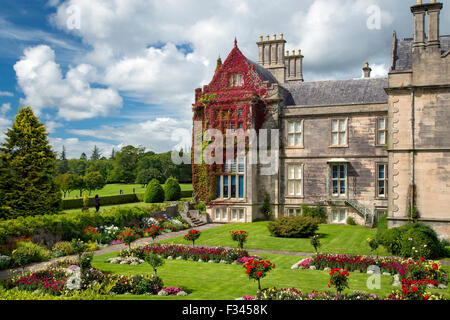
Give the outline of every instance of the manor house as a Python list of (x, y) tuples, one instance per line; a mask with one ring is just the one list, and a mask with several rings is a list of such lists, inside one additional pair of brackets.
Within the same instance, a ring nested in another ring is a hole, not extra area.
[[(219, 61), (211, 83), (195, 91), (194, 122), (201, 122), (201, 130), (215, 129), (227, 134), (234, 134), (238, 131), (252, 129), (259, 133), (261, 129), (279, 129), (278, 170), (273, 175), (261, 174), (267, 164), (250, 163), (245, 154), (219, 164), (193, 164), (194, 195), (208, 203), (207, 213), (214, 222), (250, 222), (263, 218), (261, 208), (265, 197), (269, 197), (274, 217), (301, 215), (303, 205), (314, 206), (320, 204), (327, 210), (329, 223), (345, 224), (349, 216), (360, 225), (372, 225), (381, 214), (387, 211), (390, 228), (404, 224), (413, 216), (433, 227), (441, 237), (450, 239), (450, 36), (440, 36), (439, 16), (444, 4), (435, 2), (424, 4), (420, 1), (411, 8), (414, 24), (414, 38), (398, 39), (394, 31), (392, 39), (391, 64), (388, 78), (371, 78), (371, 68), (367, 62), (363, 69), (364, 77), (359, 79), (319, 81), (307, 82), (303, 76), (303, 56), (301, 51), (285, 52), (286, 41), (283, 36), (261, 37), (258, 42), (258, 61), (254, 62), (246, 58), (236, 43), (225, 61)], [(204, 149), (212, 140), (201, 145)], [(193, 141), (200, 135), (194, 132)]]

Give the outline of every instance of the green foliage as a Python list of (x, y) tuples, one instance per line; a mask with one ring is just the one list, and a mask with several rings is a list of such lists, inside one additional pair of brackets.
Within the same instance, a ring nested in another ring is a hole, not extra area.
[(350, 225), (356, 225), (356, 223), (353, 217), (349, 216), (346, 221), (347, 224)]
[(146, 186), (151, 180), (156, 179), (161, 182), (163, 178), (162, 173), (156, 168), (147, 168), (140, 171), (139, 171), (136, 178), (135, 183), (140, 184)]
[(444, 248), (439, 240), (435, 231), (430, 226), (420, 223), (410, 223), (401, 227), (389, 229), (385, 230), (381, 235), (379, 241), (392, 255), (400, 255), (404, 257), (408, 257), (417, 258), (422, 257), (426, 259), (435, 259), (445, 254)]
[(19, 110), (11, 129), (6, 132), (6, 141), (0, 145), (0, 195), (2, 206), (10, 207), (12, 216), (6, 218), (19, 216), (40, 215), (59, 212), (61, 203), (61, 192), (53, 178), (56, 172), (55, 166), (56, 156), (49, 143), (45, 127), (34, 114), (30, 107), (24, 107)]
[(420, 257), (427, 259), (435, 259), (440, 257), (443, 253), (443, 249), (435, 231), (430, 227), (426, 225), (419, 223), (415, 223), (402, 227), (404, 230), (401, 240), (401, 252), (400, 252), (403, 257), (411, 257), (416, 259)]
[(55, 252), (62, 252), (65, 256), (71, 255), (75, 253), (74, 249), (72, 247), (71, 243), (68, 241), (62, 241), (57, 243), (52, 247), (52, 251)]
[(144, 259), (153, 269), (155, 273), (155, 278), (157, 278), (157, 268), (158, 268), (164, 265), (165, 263), (164, 259), (163, 259), (158, 255), (152, 252), (145, 252), (144, 255)]
[(93, 254), (92, 252), (88, 252), (81, 255), (79, 262), (81, 270), (87, 270), (91, 268), (92, 258), (93, 260)]
[(386, 211), (382, 216), (380, 216), (377, 222), (377, 233), (376, 238), (379, 242), (380, 240), (381, 235), (388, 227), (388, 221), (387, 219), (388, 215)]
[(50, 252), (49, 250), (34, 243), (30, 242), (18, 242), (17, 245), (16, 253), (13, 252), (12, 257), (13, 261), (16, 265), (23, 266), (22, 264), (25, 260), (27, 263), (40, 262), (45, 261), (50, 259)]
[(2, 255), (0, 253), (0, 270), (4, 270), (8, 268), (11, 262), (11, 257)]
[(98, 190), (102, 189), (105, 185), (106, 183), (103, 178), (101, 174), (98, 172), (88, 172), (84, 178), (85, 186), (86, 190), (88, 190), (90, 196), (91, 191)]
[(88, 212), (81, 214), (76, 212), (54, 215), (49, 215), (29, 217), (20, 217), (12, 220), (0, 221), (0, 243), (5, 243), (8, 237), (29, 237), (40, 230), (44, 231), (51, 234), (61, 236), (62, 240), (70, 240), (83, 237), (82, 230), (88, 227), (99, 227), (103, 225), (113, 225), (122, 228), (127, 226), (134, 221), (153, 216), (154, 212), (162, 210), (170, 204), (155, 204), (144, 207), (117, 207), (105, 211), (100, 215), (93, 212)]
[(318, 250), (321, 246), (320, 239), (319, 235), (314, 235), (311, 239), (310, 243), (311, 243), (312, 247), (313, 246), (316, 253), (317, 255), (318, 251)]
[(321, 223), (326, 223), (327, 221), (327, 213), (325, 208), (319, 204), (317, 204), (317, 205), (313, 207), (309, 207), (304, 205), (301, 206), (302, 210), (302, 216), (307, 217), (315, 218), (316, 219)]
[(163, 187), (166, 201), (176, 201), (180, 199), (181, 197), (181, 190), (180, 186), (178, 182), (175, 178), (171, 177), (166, 180), (166, 181)]
[(149, 203), (160, 203), (164, 201), (165, 196), (164, 191), (158, 180), (154, 179), (148, 184), (144, 197), (144, 202)]
[(269, 220), (272, 215), (272, 211), (270, 195), (268, 192), (265, 192), (262, 208), (261, 206), (261, 213)]
[(79, 239), (72, 239), (71, 244), (72, 247), (75, 254), (79, 255), (79, 259), (80, 261), (83, 254), (86, 250), (88, 248), (88, 244)]
[(382, 232), (379, 238), (379, 242), (388, 250), (388, 252), (394, 255), (399, 255), (401, 250), (401, 238), (403, 234), (402, 229), (398, 228), (390, 228), (392, 229), (387, 229)]
[(282, 217), (277, 219), (273, 221), (268, 224), (268, 229), (271, 235), (276, 237), (295, 238), (306, 238), (315, 234), (318, 229), (318, 220), (314, 218), (310, 217), (298, 216), (292, 217)]

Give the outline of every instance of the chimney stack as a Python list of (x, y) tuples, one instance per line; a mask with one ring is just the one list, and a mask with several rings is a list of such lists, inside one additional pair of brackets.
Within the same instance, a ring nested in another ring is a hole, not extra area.
[[(415, 6), (411, 7), (411, 11), (414, 17), (414, 37), (413, 52), (421, 51), (426, 48), (432, 51), (440, 52), (440, 36), (439, 32), (440, 14), (443, 4), (438, 2), (435, 0), (431, 0), (431, 3), (423, 4), (422, 0), (418, 0)], [(425, 22), (425, 16), (428, 12), (428, 39), (425, 45), (425, 33), (426, 29)]]
[(370, 79), (372, 69), (369, 67), (369, 63), (367, 62), (366, 61), (365, 66), (363, 69), (364, 74), (364, 78), (368, 79), (369, 77)]
[(274, 34), (271, 40), (269, 35), (267, 35), (265, 41), (261, 35), (261, 37), (257, 43), (258, 49), (258, 63), (263, 67), (269, 70), (274, 76), (278, 82), (283, 83), (285, 82), (285, 46), (286, 42), (283, 38), (283, 34), (280, 34), (280, 38), (278, 40), (276, 34)]

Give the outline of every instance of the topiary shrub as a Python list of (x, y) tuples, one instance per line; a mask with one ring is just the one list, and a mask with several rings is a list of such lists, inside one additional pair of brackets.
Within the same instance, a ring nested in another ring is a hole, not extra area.
[(440, 257), (444, 252), (444, 251), (435, 231), (429, 226), (425, 225), (421, 223), (414, 223), (401, 227), (404, 231), (401, 240), (401, 249), (400, 254), (404, 257), (411, 257), (417, 259), (420, 257), (427, 259), (435, 259)]
[(181, 188), (176, 178), (171, 177), (166, 180), (166, 181), (163, 188), (164, 190), (165, 200), (168, 201), (176, 201), (180, 199), (181, 197)]
[(306, 238), (311, 236), (315, 234), (318, 229), (319, 220), (311, 217), (295, 216), (293, 217), (282, 217), (277, 219), (273, 221), (268, 224), (268, 228), (271, 235), (276, 237), (295, 238)]
[(379, 238), (379, 242), (388, 250), (388, 252), (394, 255), (400, 255), (401, 249), (401, 241), (403, 234), (403, 229), (399, 228), (394, 228), (390, 229), (387, 229), (382, 232)]
[(144, 197), (144, 202), (147, 203), (160, 203), (164, 201), (165, 197), (165, 193), (158, 180), (154, 179), (148, 184)]
[(347, 224), (350, 225), (356, 225), (356, 223), (354, 219), (354, 218), (349, 216), (346, 221)]

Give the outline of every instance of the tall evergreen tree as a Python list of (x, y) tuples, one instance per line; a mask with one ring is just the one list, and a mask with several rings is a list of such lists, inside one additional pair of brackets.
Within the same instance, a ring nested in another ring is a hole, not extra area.
[(99, 148), (95, 145), (90, 158), (91, 161), (96, 161), (100, 159), (101, 158), (101, 154)]
[(87, 157), (86, 153), (83, 152), (80, 157), (80, 160), (87, 160)]
[(33, 113), (31, 107), (24, 107), (19, 110), (11, 129), (7, 130), (5, 142), (0, 145), (0, 193), (2, 197), (2, 205), (11, 208), (11, 217), (58, 213), (61, 207), (61, 192), (54, 180), (56, 156), (49, 144), (46, 128)]
[(63, 161), (67, 160), (66, 156), (66, 152), (65, 147), (63, 144), (61, 155), (60, 158), (60, 160), (64, 160)]
[(110, 159), (114, 160), (115, 158), (115, 150), (113, 147), (111, 154)]

